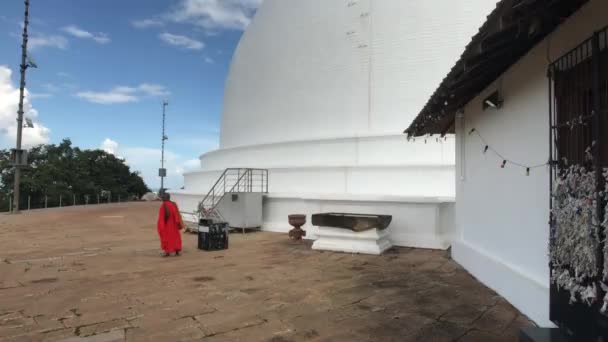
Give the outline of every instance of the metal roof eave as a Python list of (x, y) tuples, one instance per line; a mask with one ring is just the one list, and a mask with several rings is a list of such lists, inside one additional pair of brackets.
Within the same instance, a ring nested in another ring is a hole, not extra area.
[(447, 123), (453, 124), (456, 111), (463, 107), (521, 58), (589, 0), (501, 0), (468, 45), (460, 58), (444, 79), (415, 119), (404, 132), (411, 137), (429, 134), (445, 134), (450, 128), (446, 128)]

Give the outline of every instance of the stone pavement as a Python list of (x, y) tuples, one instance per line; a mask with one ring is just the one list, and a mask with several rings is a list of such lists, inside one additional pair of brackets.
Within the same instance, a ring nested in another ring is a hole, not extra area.
[(311, 251), (309, 243), (294, 243), (284, 234), (267, 233), (231, 234), (230, 250), (218, 252), (204, 252), (196, 250), (196, 236), (184, 234), (185, 251), (181, 257), (161, 258), (155, 225), (158, 203), (134, 203), (35, 211), (17, 216), (0, 215), (0, 341), (7, 341), (260, 341), (516, 341), (519, 328), (532, 324), (499, 296), (479, 283), (441, 251), (396, 248), (379, 257)]

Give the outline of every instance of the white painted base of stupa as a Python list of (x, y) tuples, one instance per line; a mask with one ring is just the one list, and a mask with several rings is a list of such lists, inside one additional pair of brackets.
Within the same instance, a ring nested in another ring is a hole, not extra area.
[[(425, 144), (424, 140), (408, 142), (403, 134), (356, 137), (340, 137), (302, 141), (292, 141), (218, 149), (201, 156), (201, 169), (184, 174), (184, 189), (169, 191), (183, 212), (193, 212), (227, 167), (251, 167), (268, 169), (268, 192), (263, 198), (262, 230), (285, 233), (292, 229), (287, 220), (289, 214), (305, 214), (308, 222), (301, 228), (307, 231), (306, 239), (317, 240), (317, 228), (311, 225), (311, 215), (326, 212), (334, 212), (391, 215), (390, 239), (395, 246), (441, 249), (447, 249), (454, 233), (454, 140), (450, 135), (445, 141)], [(196, 216), (184, 214), (184, 220), (196, 222)]]
[(347, 229), (319, 226), (316, 231), (317, 238), (313, 244), (311, 249), (339, 252), (365, 254), (379, 255), (388, 249), (392, 247), (389, 229), (380, 230), (374, 229), (362, 232), (355, 232)]
[[(302, 227), (307, 233), (305, 239), (314, 240), (318, 239), (317, 227), (311, 224), (311, 215), (324, 212), (367, 213), (391, 215), (392, 219), (389, 229), (390, 239), (395, 246), (437, 249), (447, 249), (455, 233), (453, 226), (454, 198), (360, 195), (294, 194), (285, 194), (271, 193), (264, 196), (262, 230), (267, 231), (287, 234), (293, 227), (288, 224), (287, 218), (289, 214), (303, 214), (307, 216), (307, 223)], [(189, 193), (185, 191), (172, 191), (172, 199), (178, 203), (180, 210), (187, 212), (194, 211), (199, 201), (204, 197), (204, 193)], [(196, 222), (196, 216), (183, 214), (184, 221)]]

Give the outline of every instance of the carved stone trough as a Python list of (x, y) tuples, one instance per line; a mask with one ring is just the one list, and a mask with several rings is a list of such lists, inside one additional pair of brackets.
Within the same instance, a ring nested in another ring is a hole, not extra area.
[(318, 239), (313, 244), (312, 248), (316, 250), (325, 250), (352, 253), (372, 254), (379, 255), (381, 254), (392, 246), (389, 236), (389, 231), (388, 227), (392, 219), (391, 215), (360, 214), (338, 213), (321, 213), (312, 215), (312, 224), (318, 227), (317, 232)]

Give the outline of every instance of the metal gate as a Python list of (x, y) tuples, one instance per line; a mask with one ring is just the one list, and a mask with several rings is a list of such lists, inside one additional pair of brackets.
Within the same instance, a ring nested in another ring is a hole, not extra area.
[[(606, 232), (599, 223), (603, 221), (605, 202), (603, 169), (608, 166), (608, 27), (598, 32), (549, 66), (550, 153), (551, 157), (551, 208), (555, 203), (554, 184), (567, 168), (577, 165), (589, 171), (594, 171), (595, 185), (595, 205), (591, 205), (597, 218), (597, 238), (598, 242), (595, 254), (597, 276), (582, 280), (582, 286), (589, 286), (597, 289), (597, 298), (593, 303), (571, 302), (571, 294), (551, 282), (551, 320), (582, 338), (597, 338), (597, 336), (608, 336), (608, 315), (601, 312), (606, 289), (601, 286), (608, 279), (603, 279), (604, 263), (604, 248)], [(556, 230), (556, 221), (553, 214), (550, 219), (551, 225), (550, 248), (555, 248)], [(552, 263), (551, 268), (552, 275), (556, 268)]]

